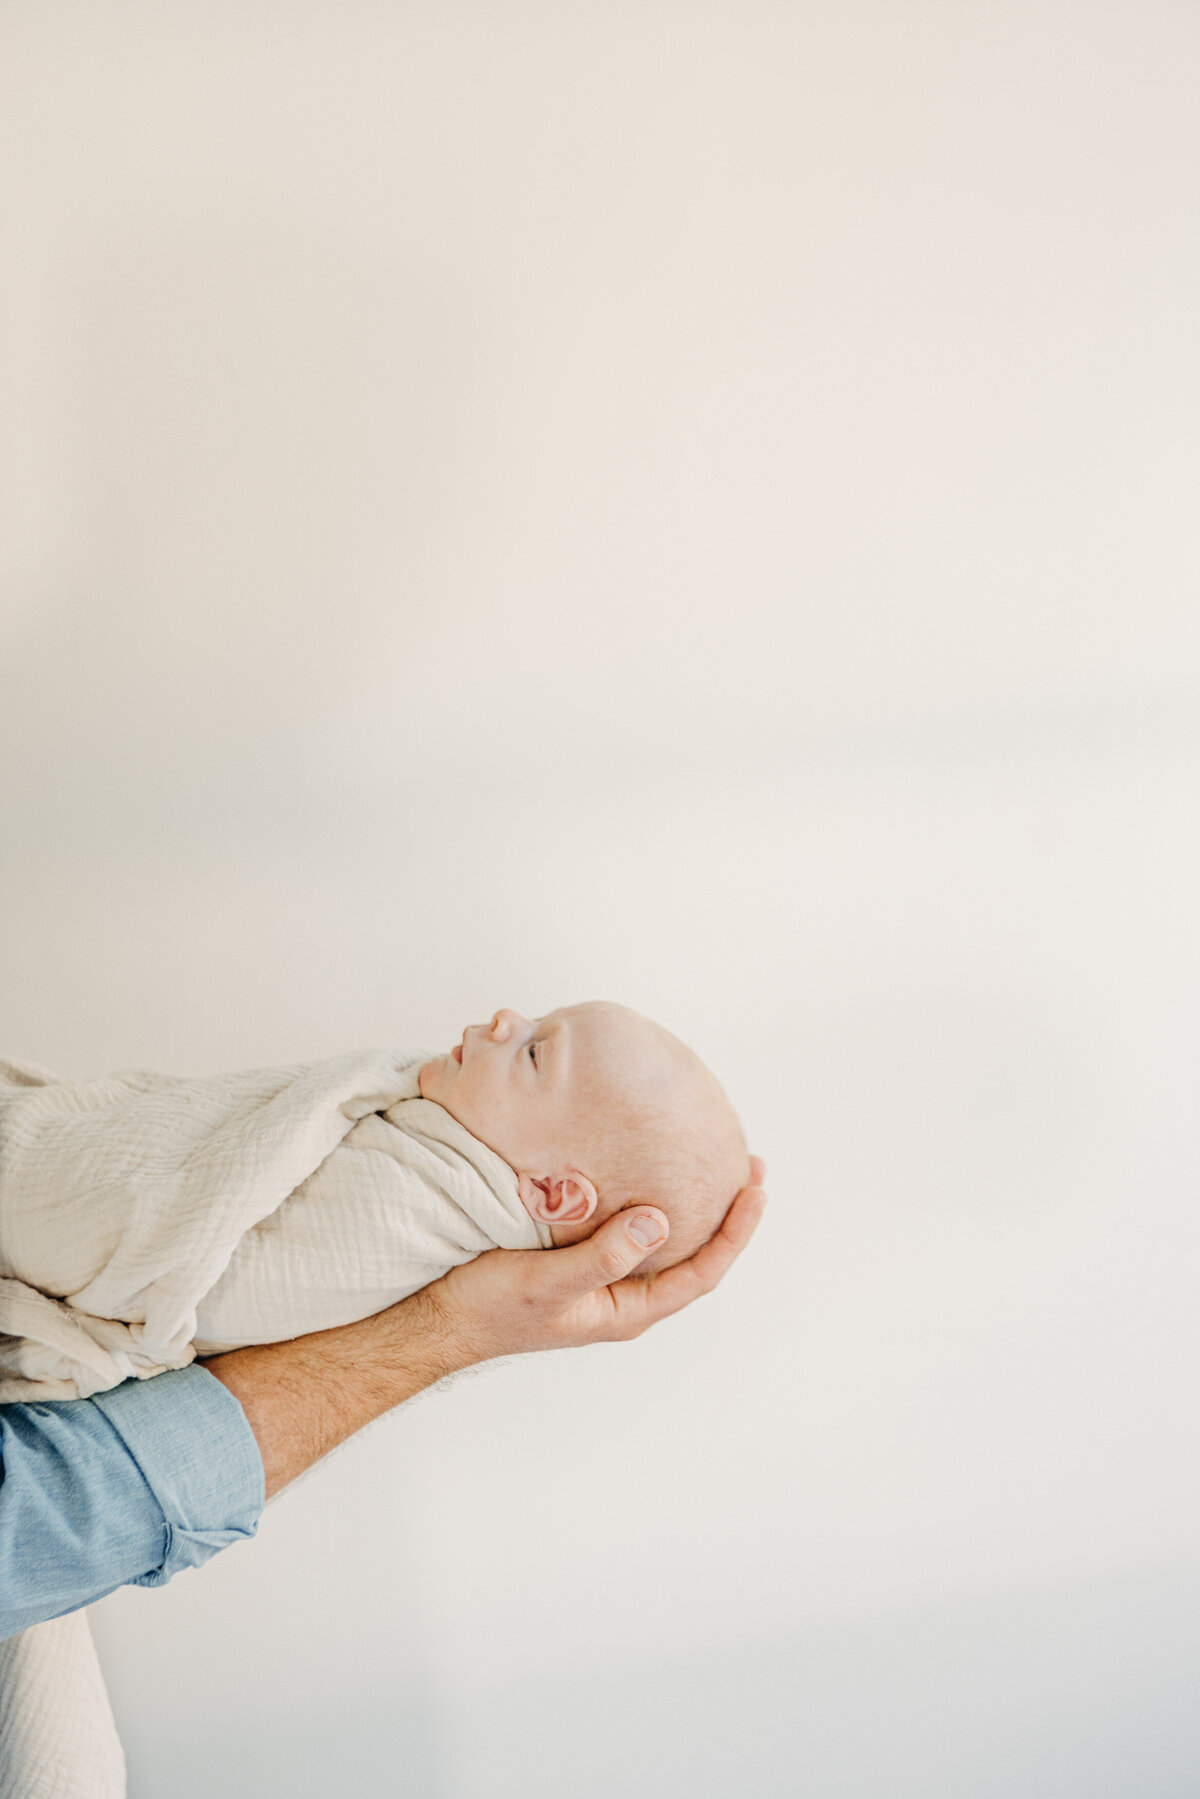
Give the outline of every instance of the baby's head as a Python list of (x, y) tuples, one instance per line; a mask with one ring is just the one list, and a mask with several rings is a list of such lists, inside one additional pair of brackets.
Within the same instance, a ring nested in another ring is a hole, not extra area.
[(691, 1050), (659, 1026), (623, 1006), (595, 1002), (558, 1010), (536, 1021), (504, 1008), (486, 1025), (468, 1026), (457, 1048), (420, 1068), (420, 1093), (440, 1105), (515, 1169), (522, 1202), (533, 1217), (549, 1226), (556, 1246), (579, 1241), (624, 1206), (651, 1203), (671, 1220), (671, 1236), (637, 1270), (644, 1275), (686, 1258), (715, 1232), (733, 1196), (750, 1179), (748, 1152), (740, 1124), (718, 1083)]

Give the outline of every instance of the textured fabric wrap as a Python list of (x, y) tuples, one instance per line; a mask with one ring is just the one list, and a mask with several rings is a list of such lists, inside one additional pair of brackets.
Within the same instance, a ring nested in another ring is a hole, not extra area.
[(72, 1084), (25, 1065), (0, 1062), (0, 1401), (83, 1398), (121, 1383), (185, 1365), (196, 1353), (295, 1336), (368, 1316), (490, 1247), (548, 1247), (550, 1235), (524, 1212), (511, 1168), (417, 1089), (421, 1055), (378, 1048), (305, 1065), (192, 1078), (137, 1072)]

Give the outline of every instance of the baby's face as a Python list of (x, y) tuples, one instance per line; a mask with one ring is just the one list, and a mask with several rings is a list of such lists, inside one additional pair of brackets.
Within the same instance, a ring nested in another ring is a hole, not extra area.
[(561, 1009), (536, 1020), (504, 1008), (486, 1025), (467, 1026), (456, 1049), (425, 1064), (418, 1075), (421, 1095), (438, 1103), (515, 1170), (521, 1201), (533, 1217), (548, 1226), (555, 1245), (577, 1242), (623, 1206), (650, 1202), (666, 1212), (672, 1235), (638, 1269), (647, 1275), (692, 1253), (716, 1228), (735, 1191), (750, 1178), (743, 1132), (723, 1092), (696, 1056), (661, 1027), (625, 1007), (601, 1001)]
[(654, 1088), (657, 1027), (623, 1008), (597, 1002), (561, 1009), (535, 1021), (504, 1007), (487, 1024), (466, 1026), (459, 1046), (421, 1067), (419, 1079), (421, 1095), (438, 1103), (517, 1170), (549, 1175), (557, 1165), (579, 1157), (600, 1130), (615, 1092), (644, 1093)]

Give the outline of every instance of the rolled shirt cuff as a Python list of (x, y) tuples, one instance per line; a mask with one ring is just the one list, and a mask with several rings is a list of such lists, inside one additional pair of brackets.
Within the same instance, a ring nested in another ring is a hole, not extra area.
[(93, 1602), (123, 1584), (159, 1585), (183, 1568), (199, 1566), (220, 1549), (254, 1534), (264, 1503), (264, 1475), (258, 1447), (239, 1403), (215, 1377), (195, 1365), (141, 1381), (133, 1380), (89, 1399), (0, 1405), (0, 1639)]
[(223, 1384), (202, 1367), (194, 1365), (142, 1381), (132, 1380), (92, 1397), (137, 1464), (161, 1511), (165, 1531), (159, 1563), (133, 1579), (130, 1585), (161, 1586), (182, 1569), (200, 1566), (219, 1550), (255, 1534), (265, 1502), (264, 1472), (260, 1452), (241, 1405)]

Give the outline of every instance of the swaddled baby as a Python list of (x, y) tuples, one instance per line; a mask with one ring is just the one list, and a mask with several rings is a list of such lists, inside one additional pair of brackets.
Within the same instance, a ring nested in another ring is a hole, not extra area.
[(653, 1202), (671, 1219), (671, 1237), (638, 1270), (646, 1274), (688, 1256), (712, 1234), (750, 1170), (743, 1132), (719, 1085), (693, 1052), (659, 1026), (622, 1006), (593, 1002), (530, 1020), (507, 1008), (466, 1031), (453, 1051), (431, 1059), (381, 1050), (307, 1066), (187, 1080), (142, 1073), (75, 1085), (13, 1063), (0, 1068), (0, 1400), (74, 1398), (232, 1346), (290, 1337), (364, 1318), (491, 1247), (532, 1248), (578, 1242), (624, 1205)]

